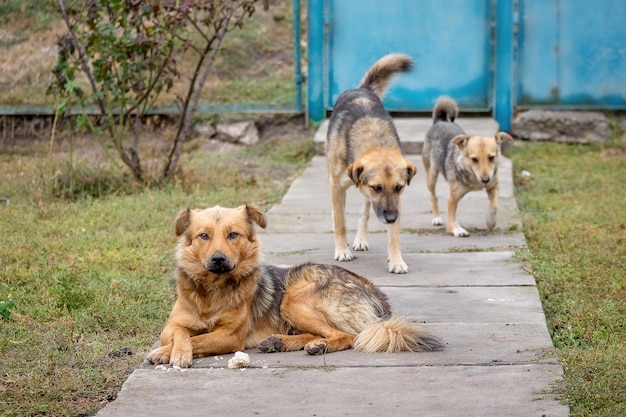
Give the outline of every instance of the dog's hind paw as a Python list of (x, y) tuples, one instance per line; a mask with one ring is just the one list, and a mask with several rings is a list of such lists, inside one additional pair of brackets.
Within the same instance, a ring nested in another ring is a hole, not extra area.
[(280, 352), (282, 349), (282, 340), (274, 336), (271, 336), (260, 342), (257, 347), (261, 352), (266, 353)]
[(353, 244), (352, 249), (356, 251), (367, 251), (369, 250), (369, 246), (367, 242), (368, 241), (355, 241)]
[(320, 355), (326, 353), (328, 346), (324, 343), (323, 342), (317, 343), (313, 342), (308, 344), (305, 347), (305, 351), (310, 355)]
[(470, 236), (469, 232), (468, 232), (462, 227), (458, 226), (453, 229), (453, 232), (452, 232), (455, 237), (466, 237)]
[(432, 220), (432, 225), (436, 226), (440, 226), (443, 225), (443, 221), (441, 217), (434, 217)]

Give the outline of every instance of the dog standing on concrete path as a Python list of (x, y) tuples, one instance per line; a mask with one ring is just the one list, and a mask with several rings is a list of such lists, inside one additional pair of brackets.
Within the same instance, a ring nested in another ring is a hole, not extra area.
[(491, 229), (495, 228), (498, 206), (499, 188), (497, 171), (502, 142), (513, 140), (507, 133), (499, 132), (493, 137), (468, 136), (460, 126), (455, 123), (458, 112), (457, 102), (446, 96), (439, 98), (433, 111), (433, 124), (426, 135), (422, 156), (425, 169), (427, 186), (430, 192), (433, 217), (432, 225), (442, 225), (435, 188), (438, 175), (441, 171), (451, 187), (447, 202), (447, 211), (446, 232), (458, 237), (466, 237), (470, 234), (456, 221), (457, 206), (462, 197), (470, 191), (485, 189), (491, 202), (486, 219), (487, 228)]
[(352, 249), (358, 251), (368, 250), (367, 233), (370, 211), (372, 207), (378, 219), (388, 226), (388, 270), (393, 273), (408, 273), (408, 267), (402, 257), (399, 238), (400, 230), (401, 195), (416, 172), (416, 166), (402, 154), (398, 135), (392, 119), (383, 106), (381, 98), (393, 76), (398, 73), (410, 71), (414, 62), (408, 55), (394, 53), (382, 57), (367, 71), (358, 88), (344, 92), (336, 102), (329, 124), (326, 151), (333, 209), (335, 248), (335, 260), (348, 261), (354, 259), (348, 245), (345, 218), (346, 190), (353, 185), (365, 196), (365, 204), (359, 219), (358, 228)]
[(183, 367), (191, 367), (194, 357), (223, 354), (256, 347), (262, 352), (293, 351), (304, 349), (312, 356), (352, 348), (367, 352), (430, 351), (443, 349), (442, 343), (426, 329), (412, 323), (409, 319), (392, 315), (386, 295), (372, 283), (361, 276), (335, 265), (307, 264), (289, 268), (271, 266), (261, 263), (260, 244), (256, 237), (255, 226), (266, 227), (266, 216), (255, 205), (247, 205), (234, 208), (216, 207), (181, 211), (176, 220), (176, 234), (180, 236), (176, 257), (177, 299), (160, 336), (160, 346), (148, 354), (150, 363), (163, 363)]

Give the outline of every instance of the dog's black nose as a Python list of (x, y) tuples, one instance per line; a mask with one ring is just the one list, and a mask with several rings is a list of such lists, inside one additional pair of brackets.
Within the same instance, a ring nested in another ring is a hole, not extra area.
[(383, 215), (387, 223), (390, 224), (394, 223), (397, 219), (397, 212), (393, 211), (385, 211), (384, 210)]
[(212, 256), (210, 260), (212, 266), (214, 266), (218, 267), (223, 266), (226, 260), (226, 256), (224, 254), (218, 253)]
[(486, 184), (490, 182), (491, 178), (489, 177), (482, 177), (481, 180), (484, 184)]
[(215, 253), (210, 257), (206, 266), (206, 269), (210, 272), (218, 274), (226, 273), (232, 271), (234, 268), (234, 264), (231, 263), (225, 254), (219, 253)]

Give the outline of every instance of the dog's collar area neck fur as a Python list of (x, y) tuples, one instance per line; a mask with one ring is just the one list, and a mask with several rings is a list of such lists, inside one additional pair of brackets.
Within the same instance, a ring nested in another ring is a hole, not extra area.
[(262, 267), (258, 265), (244, 272), (233, 272), (236, 268), (229, 272), (222, 273), (218, 274), (207, 271), (201, 274), (195, 275), (190, 274), (182, 268), (177, 268), (177, 277), (178, 285), (191, 286), (202, 296), (205, 297), (214, 292), (220, 292), (224, 290), (232, 291), (249, 282), (257, 282), (256, 278), (251, 280), (248, 278), (263, 274)]
[(459, 168), (459, 166), (455, 164), (454, 166), (455, 172), (456, 177), (462, 182), (466, 184), (471, 184), (477, 182), (481, 183), (472, 171), (470, 171), (463, 169)]

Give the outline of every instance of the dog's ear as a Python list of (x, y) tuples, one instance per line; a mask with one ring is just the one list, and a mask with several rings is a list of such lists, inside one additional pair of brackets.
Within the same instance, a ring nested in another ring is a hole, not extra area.
[(175, 230), (176, 236), (180, 236), (186, 231), (190, 224), (190, 219), (191, 211), (188, 207), (187, 209), (181, 211), (178, 215), (176, 219), (175, 226)]
[(363, 165), (357, 161), (347, 167), (347, 171), (348, 177), (352, 180), (354, 184), (358, 187), (362, 179), (362, 176), (364, 169)]
[(452, 143), (454, 143), (459, 149), (463, 150), (466, 146), (470, 138), (468, 135), (457, 135), (452, 139)]
[(503, 142), (507, 141), (513, 141), (513, 139), (510, 135), (505, 132), (498, 132), (497, 134), (496, 132), (495, 138), (498, 145), (499, 145)]
[(410, 185), (410, 182), (417, 172), (417, 168), (412, 162), (407, 159), (406, 161), (407, 163), (407, 176), (406, 185)]
[(249, 204), (244, 207), (247, 213), (248, 221), (250, 224), (254, 223), (258, 224), (261, 228), (265, 228), (267, 224), (265, 215), (255, 204)]

